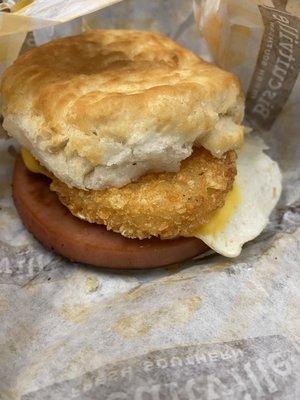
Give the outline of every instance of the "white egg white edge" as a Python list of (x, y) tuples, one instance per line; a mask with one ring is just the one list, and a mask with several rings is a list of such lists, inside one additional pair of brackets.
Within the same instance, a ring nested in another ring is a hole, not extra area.
[(245, 141), (241, 149), (237, 150), (237, 171), (236, 182), (240, 192), (240, 201), (237, 207), (225, 225), (218, 233), (213, 234), (200, 234), (195, 236), (203, 241), (212, 249), (220, 254), (230, 258), (237, 257), (241, 252), (242, 246), (247, 242), (257, 237), (263, 230), (268, 223), (270, 214), (276, 205), (280, 197), (282, 188), (281, 183), (282, 178), (278, 164), (263, 152), (268, 148), (261, 138), (246, 135)]

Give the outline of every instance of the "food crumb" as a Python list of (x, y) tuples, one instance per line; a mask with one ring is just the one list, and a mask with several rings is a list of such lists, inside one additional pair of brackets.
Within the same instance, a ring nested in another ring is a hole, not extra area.
[(87, 292), (90, 293), (94, 292), (98, 289), (99, 285), (99, 284), (98, 280), (94, 277), (92, 276), (88, 276), (90, 277), (87, 277), (85, 285), (86, 289)]

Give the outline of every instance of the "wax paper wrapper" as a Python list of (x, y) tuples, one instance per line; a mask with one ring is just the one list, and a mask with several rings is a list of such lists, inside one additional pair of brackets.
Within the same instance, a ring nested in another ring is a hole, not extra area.
[[(241, 255), (235, 259), (228, 259), (215, 254), (163, 269), (140, 272), (112, 272), (69, 262), (43, 248), (22, 226), (11, 197), (12, 170), (18, 147), (13, 139), (1, 139), (0, 200), (0, 399), (54, 399), (149, 400), (244, 399), (300, 399), (298, 346), (300, 329), (299, 312), (300, 303), (299, 284), (300, 266), (299, 169), (300, 147), (298, 132), (299, 128), (299, 2), (293, 1), (258, 2), (254, 1), (199, 1), (194, 3), (195, 21), (191, 2), (178, 0), (168, 1), (126, 0), (103, 10), (62, 25), (43, 27), (27, 37), (22, 50), (55, 37), (94, 27), (134, 28), (162, 31), (189, 48), (239, 75), (246, 94), (247, 104), (247, 120), (258, 129), (252, 133), (261, 136), (270, 147), (268, 152), (280, 165), (283, 176), (283, 194), (269, 224), (259, 237), (245, 246)], [(103, 2), (81, 2), (83, 14), (87, 5)], [(56, 4), (59, 11), (63, 2), (46, 2)], [(66, 1), (65, 13), (72, 4)]]
[[(53, 35), (58, 24), (61, 25), (57, 29), (61, 36), (67, 36), (72, 34), (79, 33), (83, 25), (81, 16), (88, 14), (103, 8), (122, 0), (20, 0), (9, 0), (0, 2), (0, 74), (17, 57), (25, 38), (27, 32), (42, 28), (49, 27), (42, 33), (49, 38), (49, 33)], [(71, 23), (63, 24), (69, 21), (73, 21)]]

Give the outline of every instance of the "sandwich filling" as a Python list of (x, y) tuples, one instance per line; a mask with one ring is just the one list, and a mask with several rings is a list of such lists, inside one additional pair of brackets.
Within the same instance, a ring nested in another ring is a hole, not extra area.
[(28, 169), (36, 173), (42, 173), (51, 177), (50, 189), (56, 192), (61, 202), (77, 217), (94, 223), (103, 224), (109, 229), (131, 238), (146, 238), (154, 236), (166, 239), (182, 236), (195, 237), (199, 238), (215, 251), (228, 257), (235, 257), (239, 255), (243, 244), (259, 235), (268, 222), (269, 216), (281, 194), (281, 175), (277, 164), (263, 152), (266, 148), (261, 139), (247, 137), (245, 143), (237, 153), (230, 151), (220, 158), (213, 157), (205, 148), (194, 149), (192, 156), (182, 162), (180, 171), (176, 173), (149, 174), (121, 188), (113, 188), (101, 190), (83, 190), (69, 187), (50, 173), (36, 161), (28, 151), (24, 150), (22, 152), (24, 162)]

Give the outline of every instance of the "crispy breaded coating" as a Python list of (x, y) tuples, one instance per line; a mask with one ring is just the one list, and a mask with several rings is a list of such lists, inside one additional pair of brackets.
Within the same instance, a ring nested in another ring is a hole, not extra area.
[(218, 208), (223, 206), (227, 192), (231, 190), (236, 172), (236, 156), (233, 151), (229, 151), (220, 159), (215, 158), (204, 148), (194, 149), (193, 154), (182, 162), (180, 171), (176, 173), (169, 173), (151, 174), (144, 176), (134, 183), (129, 184), (121, 188), (113, 188), (102, 190), (93, 190), (87, 191), (75, 188), (70, 188), (65, 184), (55, 178), (51, 185), (51, 189), (57, 193), (61, 202), (68, 207), (72, 214), (93, 223), (104, 224), (110, 230), (121, 233), (125, 237), (143, 239), (158, 235), (162, 240), (182, 236), (192, 236), (193, 232), (201, 225), (208, 222), (212, 213)]

